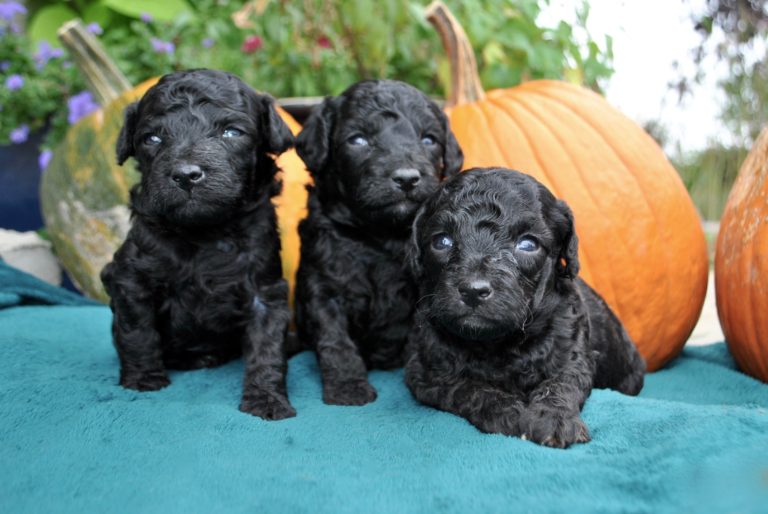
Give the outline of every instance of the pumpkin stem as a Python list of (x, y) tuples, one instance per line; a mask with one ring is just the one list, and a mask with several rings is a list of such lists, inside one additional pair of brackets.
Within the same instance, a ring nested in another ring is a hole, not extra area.
[(86, 28), (81, 20), (75, 19), (64, 24), (58, 31), (58, 37), (64, 47), (68, 50), (74, 61), (83, 74), (90, 90), (100, 105), (105, 106), (125, 92), (132, 88), (131, 84), (105, 52), (104, 48), (101, 44)]
[(484, 91), (481, 84), (474, 52), (465, 31), (444, 3), (439, 0), (434, 0), (425, 10), (426, 19), (434, 26), (440, 35), (443, 46), (450, 60), (451, 80), (451, 86), (448, 99), (446, 101), (446, 108), (459, 104), (474, 102), (480, 100), (484, 97)]

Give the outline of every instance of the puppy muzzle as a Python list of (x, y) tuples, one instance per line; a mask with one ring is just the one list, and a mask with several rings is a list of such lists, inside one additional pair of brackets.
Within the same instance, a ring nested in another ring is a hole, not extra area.
[(187, 191), (191, 190), (194, 186), (199, 185), (205, 180), (205, 174), (199, 165), (186, 163), (182, 163), (173, 169), (171, 173), (171, 180), (179, 187)]

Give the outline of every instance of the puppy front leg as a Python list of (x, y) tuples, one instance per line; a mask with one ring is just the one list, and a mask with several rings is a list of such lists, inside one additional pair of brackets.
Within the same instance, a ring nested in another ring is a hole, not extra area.
[(369, 383), (367, 377), (367, 368), (357, 346), (349, 335), (346, 314), (341, 309), (336, 300), (321, 301), (314, 297), (306, 306), (307, 325), (315, 332), (311, 336), (314, 342), (322, 378), (323, 400), (326, 404), (341, 405), (363, 405), (374, 401), (377, 396), (376, 390)]
[(432, 361), (425, 367), (417, 354), (413, 354), (406, 365), (405, 374), (405, 382), (417, 400), (438, 409), (458, 415), (466, 419), (481, 431), (487, 433), (497, 433), (513, 436), (520, 435), (518, 419), (525, 406), (522, 395), (498, 389), (488, 384), (464, 377), (452, 370), (450, 365), (442, 366), (437, 362)]
[(559, 448), (565, 448), (575, 443), (585, 443), (591, 440), (588, 429), (580, 417), (580, 411), (592, 388), (592, 372), (585, 357), (570, 362), (568, 367), (555, 376), (544, 381), (530, 393), (528, 405), (520, 417), (520, 428), (521, 436), (543, 445)]
[(162, 352), (160, 336), (155, 327), (155, 318), (154, 307), (151, 296), (133, 296), (129, 299), (122, 290), (111, 294), (111, 306), (113, 313), (112, 331), (114, 344), (120, 361), (120, 386), (141, 391), (153, 391), (161, 389), (170, 384), (162, 358)]
[(290, 315), (287, 303), (287, 284), (283, 279), (272, 285), (261, 288), (252, 300), (252, 318), (246, 329), (244, 348), (245, 371), (243, 393), (240, 410), (267, 420), (279, 420), (295, 416), (296, 412), (288, 400), (285, 381), (287, 366), (287, 362), (284, 345)]

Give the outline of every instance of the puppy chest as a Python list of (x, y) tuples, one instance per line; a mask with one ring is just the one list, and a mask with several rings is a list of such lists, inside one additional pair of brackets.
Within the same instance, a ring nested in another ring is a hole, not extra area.
[(404, 320), (410, 317), (415, 297), (415, 287), (404, 273), (401, 265), (390, 261), (384, 261), (362, 268), (355, 276), (350, 276), (346, 284), (346, 301), (353, 319), (358, 324), (369, 324), (378, 319), (385, 323)]
[(516, 353), (508, 352), (488, 352), (476, 347), (475, 351), (464, 351), (454, 359), (464, 376), (470, 377), (477, 382), (486, 383), (505, 391), (528, 393), (552, 375), (546, 364), (535, 358), (523, 357)]
[(251, 307), (253, 294), (248, 292), (252, 289), (249, 285), (253, 281), (251, 271), (236, 259), (216, 258), (212, 259), (198, 256), (177, 267), (159, 291), (160, 311), (169, 327), (197, 329), (210, 329), (218, 331), (227, 329), (227, 325), (238, 326), (248, 319), (252, 313)]

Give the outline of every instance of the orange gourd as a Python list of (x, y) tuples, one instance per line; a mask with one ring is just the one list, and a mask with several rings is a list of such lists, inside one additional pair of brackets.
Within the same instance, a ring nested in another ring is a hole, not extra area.
[(718, 315), (730, 351), (741, 369), (748, 374), (768, 383), (768, 127), (759, 137), (743, 164), (729, 196), (721, 219), (715, 258), (715, 286)]
[(574, 84), (549, 80), (532, 81), (513, 88), (482, 91), (471, 46), (460, 26), (441, 2), (435, 2), (427, 8), (427, 18), (438, 28), (452, 66), (452, 91), (446, 107), (451, 126), (465, 154), (465, 167), (502, 166), (517, 169), (537, 178), (573, 208), (580, 245), (581, 276), (599, 292), (623, 322), (653, 372), (679, 353), (700, 316), (708, 280), (708, 259), (704, 235), (697, 212), (679, 176), (652, 138), (597, 94)]
[[(272, 200), (275, 205), (281, 242), (281, 255), (283, 274), (289, 284), (289, 304), (293, 305), (295, 278), (299, 263), (300, 253), (300, 240), (298, 232), (298, 224), (306, 215), (306, 208), (308, 193), (305, 185), (311, 182), (311, 178), (305, 167), (304, 163), (293, 148), (277, 157), (277, 163), (282, 171), (280, 176), (283, 184), (282, 192)], [(278, 111), (295, 136), (301, 129), (299, 123), (289, 114), (278, 106)]]

